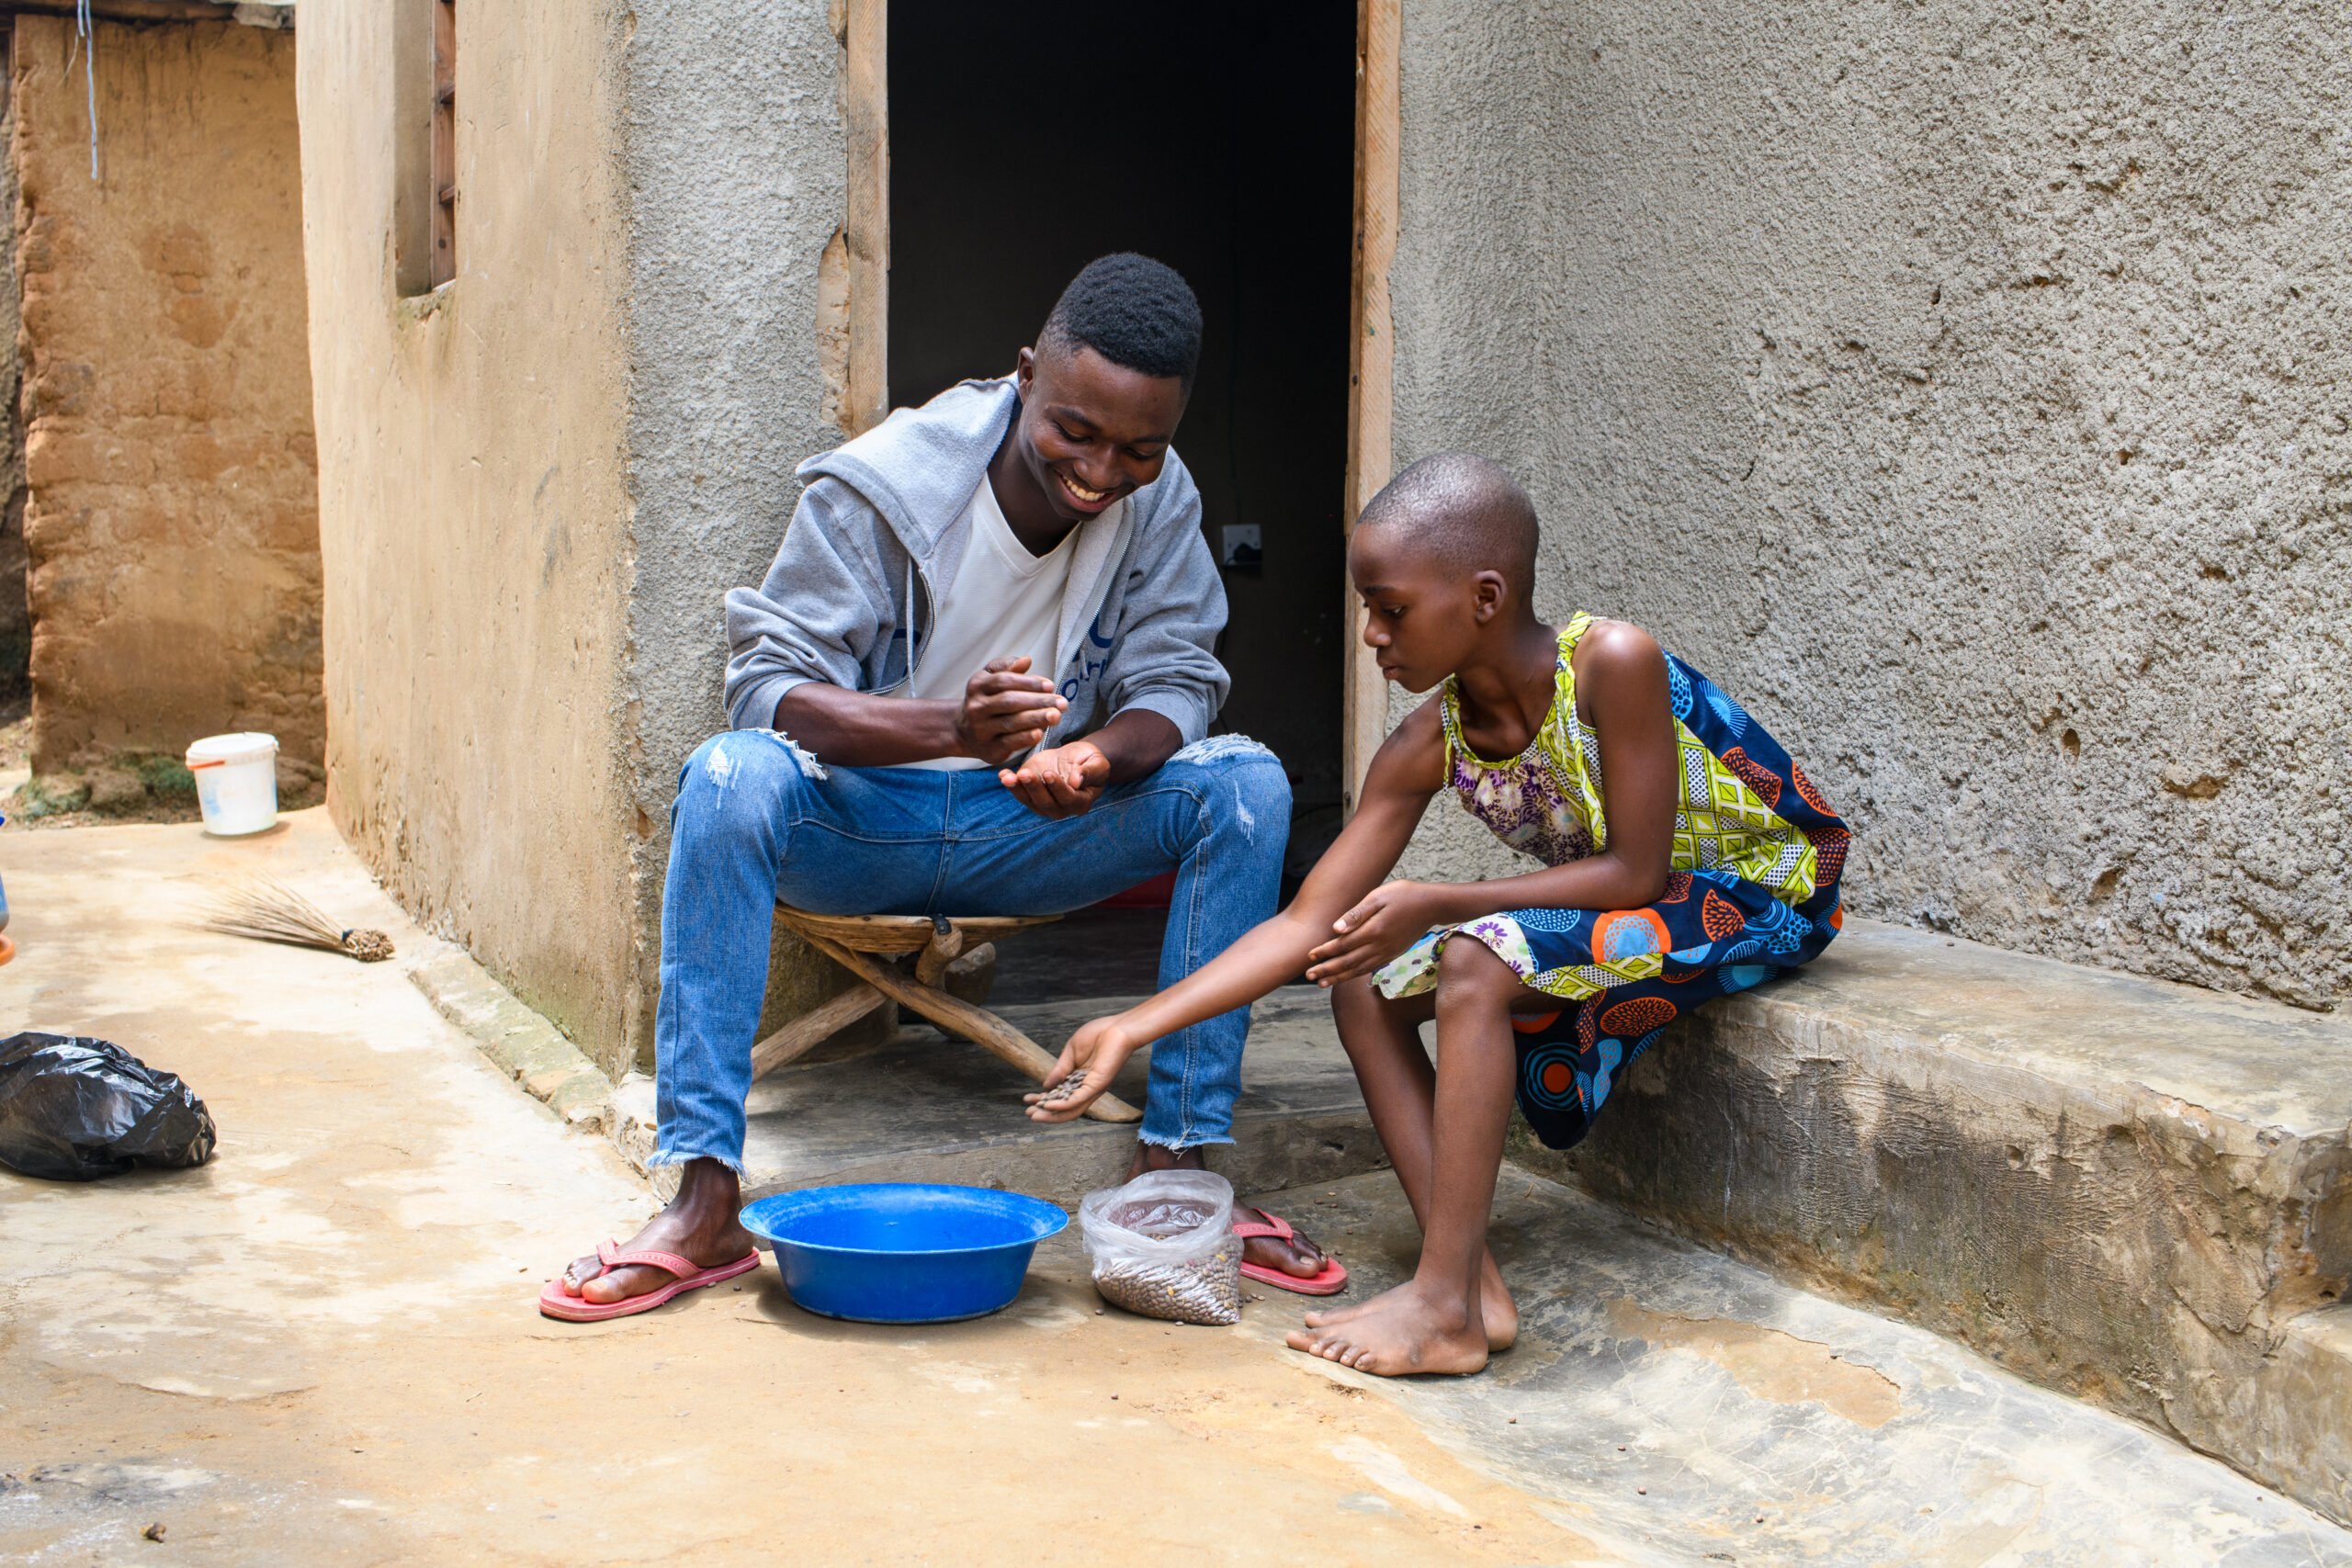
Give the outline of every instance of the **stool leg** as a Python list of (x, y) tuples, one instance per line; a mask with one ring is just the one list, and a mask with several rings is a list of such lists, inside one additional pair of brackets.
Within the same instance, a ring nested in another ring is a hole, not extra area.
[(918, 956), (915, 967), (916, 980), (925, 987), (938, 988), (948, 965), (962, 953), (966, 934), (959, 929), (952, 929), (934, 935)]
[(947, 966), (940, 988), (976, 1007), (984, 1007), (993, 985), (997, 951), (994, 943), (983, 943), (968, 950)]
[(794, 1060), (849, 1025), (888, 1002), (889, 997), (871, 985), (860, 984), (834, 996), (755, 1045), (752, 1055), (752, 1077), (753, 1081)]
[[(840, 964), (905, 1007), (950, 1028), (1042, 1083), (1057, 1061), (1023, 1032), (992, 1013), (936, 990), (919, 985), (908, 976), (880, 965), (823, 936), (809, 932), (807, 939)], [(1091, 1103), (1085, 1114), (1109, 1122), (1140, 1122), (1142, 1112), (1107, 1092)]]
[[(984, 1009), (993, 986), (996, 952), (994, 943), (984, 943), (968, 949), (945, 966), (934, 988), (972, 1006)], [(948, 1039), (963, 1040), (961, 1032), (935, 1024)]]

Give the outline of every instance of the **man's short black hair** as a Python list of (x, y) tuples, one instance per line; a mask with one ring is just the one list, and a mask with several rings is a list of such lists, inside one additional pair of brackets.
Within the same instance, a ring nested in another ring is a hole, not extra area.
[(1180, 378), (1189, 392), (1197, 367), (1202, 338), (1202, 318), (1197, 299), (1181, 275), (1164, 264), (1136, 253), (1116, 253), (1091, 261), (1069, 283), (1052, 310), (1037, 342), (1040, 356), (1087, 346), (1114, 364), (1149, 377)]
[(1464, 451), (1425, 457), (1396, 474), (1363, 511), (1359, 527), (1396, 527), (1454, 574), (1467, 576), (1485, 570), (1499, 571), (1523, 603), (1532, 602), (1539, 538), (1538, 518), (1532, 499), (1506, 469), (1489, 458)]

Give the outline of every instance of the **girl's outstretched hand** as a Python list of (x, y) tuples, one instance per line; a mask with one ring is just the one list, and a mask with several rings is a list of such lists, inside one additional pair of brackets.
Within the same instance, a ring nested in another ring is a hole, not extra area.
[(1031, 1121), (1056, 1124), (1076, 1119), (1106, 1089), (1136, 1047), (1121, 1031), (1124, 1015), (1114, 1015), (1089, 1021), (1071, 1036), (1040, 1091), (1024, 1096)]
[(1430, 909), (1433, 889), (1423, 884), (1398, 881), (1376, 888), (1335, 921), (1333, 938), (1310, 951), (1306, 978), (1324, 987), (1368, 974), (1401, 953), (1435, 924)]

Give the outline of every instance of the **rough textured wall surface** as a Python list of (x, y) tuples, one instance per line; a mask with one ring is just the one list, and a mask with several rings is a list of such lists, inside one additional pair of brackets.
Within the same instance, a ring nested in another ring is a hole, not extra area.
[[(1730, 5), (1724, 0), (1435, 1), (1406, 7), (1401, 246), (1396, 271), (1398, 458), (1471, 446), (1506, 460), (1530, 485), (1547, 524), (1542, 609), (1589, 608), (1641, 621), (1757, 710), (1861, 829), (1848, 877), (1857, 909), (1990, 942), (2323, 1007), (2352, 990), (2346, 659), (2352, 650), (2352, 31), (2328, 0), (2225, 8), (2205, 0)], [(1451, 815), (1427, 828), (1411, 863), (1423, 875), (1499, 869), (1478, 830)]]
[(630, 975), (629, 783), (623, 741), (628, 502), (623, 474), (623, 185), (615, 155), (624, 10), (616, 0), (531, 0), (465, 10), (458, 62), (458, 276), (443, 289), (411, 299), (397, 293), (393, 255), (397, 139), (426, 135), (424, 118), (396, 112), (394, 55), (410, 6), (376, 0), (304, 0), (298, 31), (312, 353), (320, 434), (322, 541), (325, 570), (330, 804), (338, 824), (409, 910), (454, 939), (612, 1069)]
[(122, 751), (179, 752), (190, 739), (223, 730), (266, 729), (294, 760), (316, 762), (323, 753), (316, 465), (307, 346), (292, 35), (223, 22), (149, 27), (99, 24), (95, 39), (100, 175), (94, 182), (84, 71), (68, 19), (15, 17), (14, 131), (20, 186), (16, 213), (31, 594), (34, 767), (43, 772)]
[[(806, 457), (840, 442), (841, 432), (819, 417), (823, 390), (817, 347), (819, 261), (844, 210), (847, 155), (837, 89), (840, 52), (822, 0), (728, 8), (677, 0), (639, 0), (627, 52), (626, 163), (630, 191), (628, 435), (633, 547), (628, 629), (629, 784), (634, 798), (636, 983), (628, 1017), (633, 1046), (649, 1053), (659, 947), (659, 913), (678, 768), (698, 744), (727, 725), (718, 696), (726, 655), (722, 594), (763, 578), (799, 491), (792, 469)], [(833, 983), (831, 968), (797, 947), (779, 944), (771, 1016), (799, 1009)]]
[[(0, 243), (0, 723), (22, 716), (29, 698), (30, 618), (26, 550), (23, 537), (24, 484), (24, 434), (19, 403), (20, 368), (17, 349), (21, 308), (13, 243)], [(0, 210), (13, 214), (18, 198), (14, 148), (6, 148), (0, 162)], [(0, 122), (13, 122), (13, 111), (0, 99)], [(13, 52), (13, 20), (6, 30)], [(0, 94), (6, 94), (7, 84), (0, 82)]]

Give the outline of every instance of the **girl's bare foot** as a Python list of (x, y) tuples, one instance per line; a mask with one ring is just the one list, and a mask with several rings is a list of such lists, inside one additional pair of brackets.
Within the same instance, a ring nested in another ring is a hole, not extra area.
[(1430, 1289), (1413, 1280), (1363, 1304), (1346, 1322), (1291, 1333), (1285, 1341), (1292, 1348), (1374, 1375), (1466, 1374), (1484, 1370), (1488, 1359), (1486, 1333), (1473, 1303), (1452, 1292)]
[[(1504, 1283), (1498, 1265), (1489, 1252), (1482, 1262), (1480, 1309), (1489, 1351), (1497, 1354), (1513, 1348), (1519, 1332), (1519, 1318), (1515, 1302)], [(1306, 1314), (1305, 1321), (1310, 1330), (1334, 1327), (1351, 1321), (1377, 1306), (1383, 1298), (1379, 1297), (1331, 1310)]]
[(1519, 1315), (1514, 1299), (1505, 1285), (1498, 1266), (1489, 1252), (1483, 1258), (1480, 1282), (1480, 1312), (1490, 1353), (1509, 1350), (1515, 1344), (1519, 1331)]

